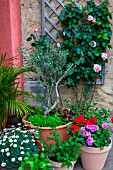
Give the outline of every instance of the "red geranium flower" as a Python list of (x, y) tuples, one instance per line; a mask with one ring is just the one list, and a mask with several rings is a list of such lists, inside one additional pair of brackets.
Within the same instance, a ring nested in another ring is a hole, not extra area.
[(113, 118), (112, 116), (111, 121), (113, 124)]
[(75, 123), (80, 124), (86, 124), (86, 120), (87, 121), (84, 117), (84, 116), (80, 114), (74, 121)]
[(88, 120), (93, 124), (96, 124), (97, 122), (97, 118), (96, 117), (92, 117)]
[(80, 130), (80, 127), (78, 126), (73, 125), (75, 124), (71, 124), (71, 128), (75, 130), (73, 131), (77, 131)]

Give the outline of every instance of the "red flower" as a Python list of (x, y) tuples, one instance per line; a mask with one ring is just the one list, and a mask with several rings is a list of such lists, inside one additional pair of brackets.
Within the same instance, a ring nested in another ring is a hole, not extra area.
[(83, 124), (84, 123), (85, 125), (87, 120), (84, 118), (84, 116), (80, 114), (74, 121), (75, 123), (79, 124)]
[(86, 125), (93, 125), (93, 123), (91, 121), (87, 120), (86, 123)]
[(96, 124), (97, 122), (97, 118), (96, 117), (92, 117), (88, 120), (93, 124)]
[(111, 121), (113, 124), (113, 118), (112, 116)]
[(81, 128), (79, 126), (75, 126), (74, 124), (71, 124), (71, 128), (75, 130), (73, 131), (77, 131)]

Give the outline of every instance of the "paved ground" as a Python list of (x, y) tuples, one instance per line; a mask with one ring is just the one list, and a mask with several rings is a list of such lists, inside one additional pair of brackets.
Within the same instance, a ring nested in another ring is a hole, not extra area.
[[(113, 170), (113, 146), (112, 149), (110, 151), (107, 159), (104, 167), (103, 170)], [(74, 170), (83, 170), (80, 160), (79, 161), (77, 164), (75, 164)], [(113, 140), (113, 135), (112, 138)]]

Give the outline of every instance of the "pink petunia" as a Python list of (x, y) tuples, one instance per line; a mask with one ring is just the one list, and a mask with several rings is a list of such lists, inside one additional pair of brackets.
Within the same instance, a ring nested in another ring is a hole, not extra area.
[(101, 70), (101, 66), (98, 64), (94, 64), (93, 70), (96, 72), (102, 71)]
[(101, 57), (104, 61), (106, 60), (108, 55), (106, 54), (108, 53), (103, 53), (102, 52)]

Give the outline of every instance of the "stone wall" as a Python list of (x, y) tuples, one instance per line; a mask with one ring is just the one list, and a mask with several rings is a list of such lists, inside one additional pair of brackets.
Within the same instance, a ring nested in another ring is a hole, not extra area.
[[(34, 27), (38, 28), (38, 31), (37, 36), (41, 35), (41, 0), (21, 0), (21, 16), (22, 34), (22, 38), (23, 46), (27, 49), (29, 49), (30, 45), (26, 40), (29, 35), (34, 32)], [(106, 108), (110, 108), (112, 111), (113, 114), (113, 49), (109, 50), (108, 48), (107, 51), (107, 52), (109, 56), (109, 61), (106, 65), (106, 70), (105, 81), (104, 85), (99, 85), (96, 87), (96, 91), (94, 99), (95, 102), (98, 102), (99, 105)], [(35, 82), (36, 75), (35, 75), (31, 73), (27, 75), (25, 75), (26, 82), (25, 85), (25, 90), (32, 92), (34, 94), (37, 89), (36, 84), (36, 80)], [(70, 89), (66, 87), (62, 87), (60, 88), (61, 96), (62, 100), (67, 99), (68, 99), (72, 102), (73, 102), (75, 97), (72, 89), (70, 87)], [(110, 4), (109, 8), (112, 12), (113, 10), (113, 0), (109, 0)], [(84, 0), (80, 0), (79, 3), (79, 4), (83, 5), (84, 4)], [(113, 37), (112, 35), (111, 44), (113, 48)], [(52, 0), (52, 3), (55, 5), (56, 0)], [(33, 105), (37, 106), (37, 104), (36, 102), (32, 102)], [(98, 0), (94, 1), (97, 3), (100, 1)], [(65, 2), (69, 2), (69, 0), (68, 0)], [(111, 22), (112, 22), (113, 25), (113, 19)], [(113, 27), (112, 25), (112, 29), (113, 31)], [(30, 81), (31, 80), (33, 81)]]

